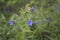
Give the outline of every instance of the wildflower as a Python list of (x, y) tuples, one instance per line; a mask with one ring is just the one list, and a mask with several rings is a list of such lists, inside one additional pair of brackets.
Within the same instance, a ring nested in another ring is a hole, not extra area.
[(33, 23), (32, 20), (28, 20), (28, 25), (31, 26), (32, 26)]
[(36, 10), (35, 9), (32, 5), (31, 10), (32, 11)]
[(59, 12), (60, 10), (60, 6), (57, 6), (56, 8)]
[(38, 11), (32, 6), (30, 10), (32, 13), (37, 14)]
[(41, 23), (39, 22), (35, 22), (36, 25), (39, 25)]
[(11, 25), (15, 24), (14, 23), (14, 21), (10, 20), (9, 23)]

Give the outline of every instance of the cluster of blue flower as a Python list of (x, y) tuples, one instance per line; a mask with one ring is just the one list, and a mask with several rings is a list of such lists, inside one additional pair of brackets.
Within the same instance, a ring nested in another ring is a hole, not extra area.
[(39, 22), (33, 22), (32, 20), (28, 20), (27, 24), (30, 26), (32, 26), (34, 24), (39, 25), (41, 23)]
[[(39, 25), (41, 23), (39, 22), (33, 22), (32, 20), (28, 20), (27, 24), (29, 25), (27, 26), (32, 26), (34, 24)], [(10, 20), (9, 23), (10, 27), (11, 26), (15, 23), (13, 20)]]
[[(34, 24), (39, 25), (41, 23), (39, 22), (33, 22), (32, 20), (28, 20), (27, 24), (30, 26), (32, 26)], [(10, 20), (9, 23), (11, 25), (13, 25), (15, 22), (12, 20)], [(30, 10), (34, 11), (36, 9), (32, 6)], [(46, 21), (47, 23), (50, 22), (50, 21), (49, 17)]]
[[(28, 23), (29, 26), (32, 26), (33, 23), (32, 20), (29, 20)], [(10, 25), (13, 25), (14, 23), (13, 19), (12, 21), (11, 19), (9, 22)], [(30, 10), (33, 11), (36, 9), (32, 6)]]

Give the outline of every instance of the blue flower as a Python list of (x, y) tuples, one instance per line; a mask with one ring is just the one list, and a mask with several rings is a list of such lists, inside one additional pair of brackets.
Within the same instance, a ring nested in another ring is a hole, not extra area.
[(36, 10), (35, 9), (32, 5), (31, 10), (32, 11)]
[(14, 23), (14, 21), (10, 20), (9, 23), (11, 25), (15, 24)]
[(60, 6), (57, 6), (56, 8), (59, 12), (60, 10)]
[(39, 25), (41, 23), (39, 22), (35, 22), (36, 25)]
[(29, 26), (32, 26), (33, 23), (32, 20), (28, 20), (28, 22), (27, 22)]

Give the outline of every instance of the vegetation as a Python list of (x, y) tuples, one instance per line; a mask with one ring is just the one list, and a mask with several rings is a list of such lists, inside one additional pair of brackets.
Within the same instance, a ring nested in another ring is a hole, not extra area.
[(0, 40), (60, 40), (60, 0), (0, 0)]

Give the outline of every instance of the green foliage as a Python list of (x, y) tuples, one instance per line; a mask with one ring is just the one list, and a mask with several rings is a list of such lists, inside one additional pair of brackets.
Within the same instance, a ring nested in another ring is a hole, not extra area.
[[(59, 13), (60, 9), (59, 11), (55, 10), (57, 9), (56, 6), (60, 6), (60, 0), (0, 0), (0, 40), (60, 40), (60, 11)], [(33, 24), (32, 26), (28, 26), (27, 22), (29, 21), (27, 20), (32, 20), (34, 22), (40, 22), (40, 24), (39, 25)], [(14, 23), (11, 27), (11, 25), (9, 25), (9, 21), (12, 20), (14, 21)], [(32, 5), (35, 9), (33, 10), (31, 10)], [(50, 20), (48, 23), (47, 20), (49, 17), (50, 19)]]

